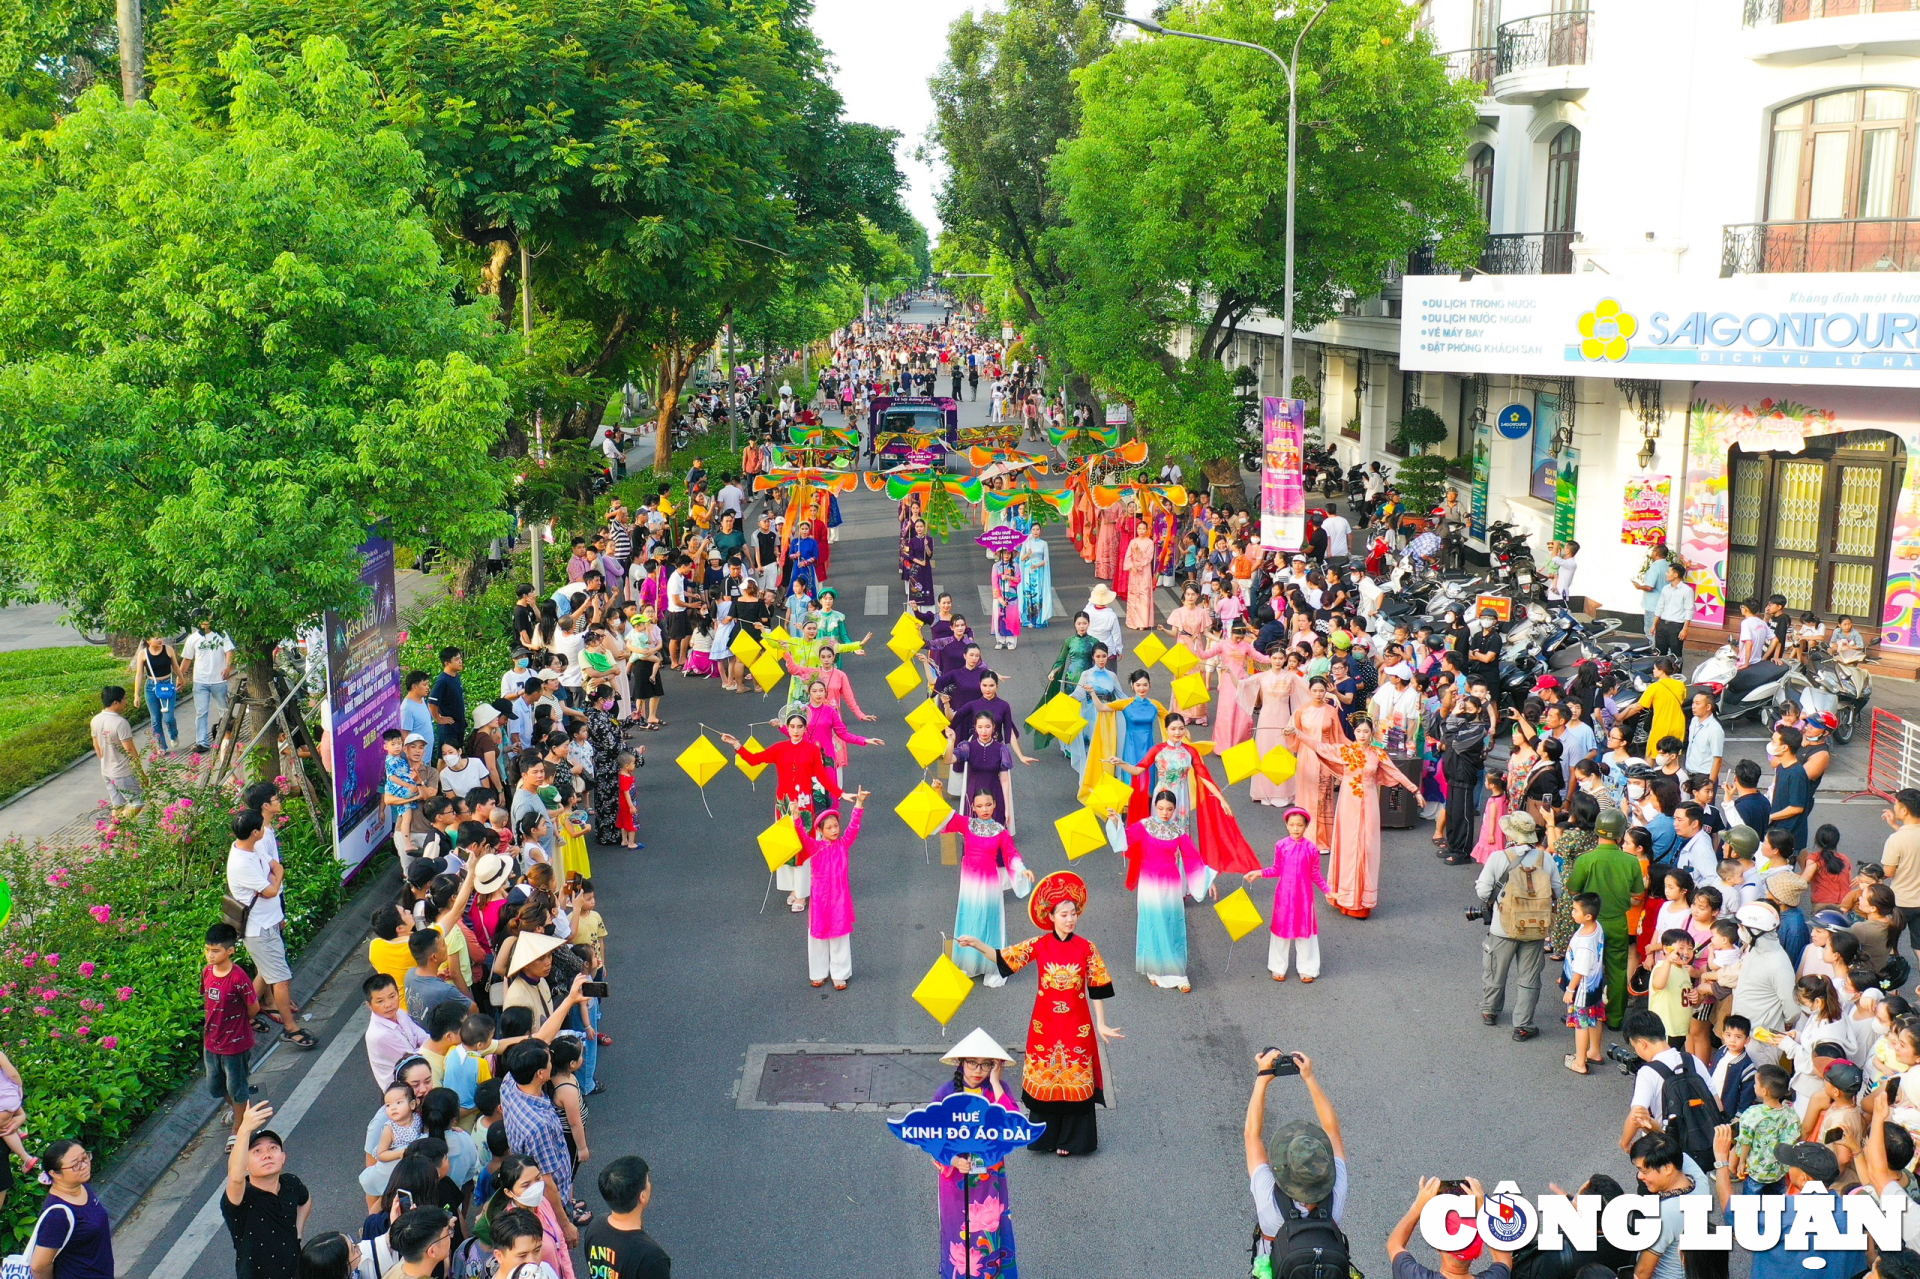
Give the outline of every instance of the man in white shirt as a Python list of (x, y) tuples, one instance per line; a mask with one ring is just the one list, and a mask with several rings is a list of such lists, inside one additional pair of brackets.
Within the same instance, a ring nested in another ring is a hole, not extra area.
[(1621, 1149), (1626, 1150), (1643, 1134), (1664, 1132), (1669, 1119), (1663, 1091), (1664, 1075), (1655, 1065), (1674, 1071), (1690, 1068), (1710, 1087), (1712, 1078), (1698, 1058), (1669, 1047), (1665, 1030), (1658, 1014), (1642, 1008), (1627, 1015), (1621, 1034), (1643, 1063), (1636, 1072), (1629, 1113), (1620, 1142)]
[(1350, 521), (1340, 514), (1338, 508), (1330, 506), (1327, 517), (1322, 523), (1322, 529), (1327, 539), (1326, 557), (1331, 564), (1338, 566), (1346, 560), (1350, 553), (1349, 547), (1352, 528)]
[(567, 665), (561, 677), (562, 689), (575, 690), (583, 685), (582, 655), (585, 645), (584, 628), (574, 616), (560, 618), (553, 643), (553, 652), (565, 658)]
[(1412, 742), (1418, 728), (1420, 708), (1419, 692), (1412, 685), (1414, 673), (1410, 664), (1401, 661), (1383, 671), (1384, 678), (1371, 703), (1376, 738), (1386, 742), (1389, 753), (1404, 754)]
[(211, 748), (212, 735), (224, 721), (229, 701), (228, 681), (233, 673), (234, 647), (229, 638), (210, 629), (210, 619), (202, 615), (196, 621), (195, 627), (181, 647), (182, 658), (193, 663), (192, 675), (196, 726), (196, 745), (192, 753), (200, 754)]
[(691, 558), (681, 554), (667, 581), (667, 613), (662, 630), (668, 644), (669, 668), (680, 669), (685, 665), (692, 632), (687, 595), (692, 568)]
[(723, 511), (731, 511), (738, 519), (743, 517), (746, 495), (735, 478), (729, 475), (726, 482), (719, 491), (716, 498), (719, 508)]
[(1557, 562), (1555, 581), (1553, 591), (1557, 598), (1564, 601), (1571, 597), (1571, 588), (1578, 567), (1577, 558), (1580, 549), (1578, 541), (1567, 541)]
[(1678, 805), (1672, 818), (1676, 835), (1682, 843), (1675, 856), (1675, 863), (1691, 875), (1697, 885), (1710, 885), (1716, 882), (1719, 859), (1710, 833), (1703, 824), (1704, 813), (1699, 805), (1690, 801)]
[(1694, 611), (1695, 590), (1684, 580), (1684, 569), (1676, 561), (1668, 560), (1666, 585), (1660, 594), (1655, 610), (1654, 647), (1657, 652), (1678, 656), (1682, 653)]
[(259, 812), (247, 810), (232, 819), (233, 840), (226, 865), (227, 893), (245, 909), (243, 941), (256, 969), (254, 984), (260, 1003), (272, 1007), (283, 1024), (282, 1040), (308, 1049), (316, 1047), (316, 1040), (294, 1020), (290, 992), (291, 970), (287, 958), (283, 935), (284, 911), (282, 896), (284, 864), (259, 848), (266, 821)]
[(1702, 691), (1695, 694), (1692, 707), (1693, 718), (1690, 724), (1684, 758), (1684, 767), (1689, 774), (1708, 777), (1717, 784), (1724, 757), (1725, 730), (1714, 715), (1714, 699), (1710, 693)]
[(1742, 668), (1762, 658), (1773, 638), (1773, 632), (1763, 617), (1759, 616), (1753, 601), (1742, 601), (1740, 605), (1741, 617), (1738, 633), (1737, 666)]

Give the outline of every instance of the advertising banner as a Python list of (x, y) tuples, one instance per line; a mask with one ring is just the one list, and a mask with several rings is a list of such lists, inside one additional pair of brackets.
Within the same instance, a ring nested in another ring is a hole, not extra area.
[(1643, 280), (1605, 279), (1584, 274), (1559, 276), (1476, 276), (1464, 283), (1455, 275), (1408, 275), (1404, 281), (1400, 364), (1405, 371), (1683, 379), (1920, 388), (1920, 286), (1897, 279), (1843, 274), (1755, 274), (1716, 279), (1652, 277)]
[(1488, 524), (1488, 506), (1491, 470), (1492, 427), (1483, 420), (1476, 425), (1472, 461), (1472, 484), (1469, 508), (1468, 537), (1473, 540), (1485, 542)]
[(1579, 463), (1578, 451), (1568, 447), (1562, 451), (1558, 460), (1554, 501), (1553, 540), (1563, 542), (1576, 538), (1575, 527)]
[(1669, 475), (1640, 475), (1628, 477), (1625, 486), (1621, 540), (1624, 545), (1650, 546), (1666, 540), (1672, 483)]
[(330, 610), (324, 616), (334, 787), (335, 847), (343, 878), (352, 874), (391, 832), (391, 812), (381, 803), (385, 756), (381, 738), (385, 729), (398, 726), (401, 700), (394, 551), (391, 541), (372, 535), (360, 548), (363, 559), (361, 582), (369, 589), (365, 607), (352, 618)]
[(1263, 399), (1263, 458), (1261, 492), (1261, 544), (1264, 548), (1291, 551), (1302, 547), (1305, 536), (1306, 501), (1303, 474), (1305, 400), (1268, 396)]

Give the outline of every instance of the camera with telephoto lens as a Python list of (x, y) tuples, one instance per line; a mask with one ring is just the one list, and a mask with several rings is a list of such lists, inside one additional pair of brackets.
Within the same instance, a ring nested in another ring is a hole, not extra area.
[(1622, 1043), (1616, 1043), (1607, 1046), (1604, 1050), (1605, 1057), (1629, 1071), (1637, 1071), (1644, 1063), (1637, 1052), (1629, 1045)]
[(1464, 919), (1468, 922), (1486, 922), (1488, 917), (1488, 907), (1483, 903), (1477, 902), (1464, 908)]

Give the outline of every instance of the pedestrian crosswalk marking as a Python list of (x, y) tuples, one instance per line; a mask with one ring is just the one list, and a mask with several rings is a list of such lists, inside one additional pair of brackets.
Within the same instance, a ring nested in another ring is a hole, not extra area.
[(885, 616), (888, 612), (888, 587), (884, 584), (870, 584), (866, 589), (864, 612), (866, 616)]
[(993, 608), (993, 598), (991, 588), (985, 584), (977, 586), (981, 608), (984, 614), (991, 615)]
[(1052, 601), (1053, 611), (1055, 616), (1069, 616), (1069, 611), (1056, 590), (1052, 594)]

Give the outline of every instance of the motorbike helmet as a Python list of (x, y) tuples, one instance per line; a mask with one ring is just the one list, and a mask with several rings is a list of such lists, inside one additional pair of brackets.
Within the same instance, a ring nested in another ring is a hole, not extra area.
[(1743, 824), (1730, 827), (1722, 837), (1722, 844), (1728, 851), (1744, 856), (1750, 856), (1757, 852), (1760, 844), (1760, 835), (1750, 827)]
[(1616, 843), (1623, 838), (1628, 828), (1628, 819), (1626, 814), (1618, 809), (1609, 809), (1600, 813), (1595, 823), (1595, 831), (1602, 838)]
[(1843, 930), (1848, 927), (1848, 921), (1846, 916), (1841, 910), (1828, 908), (1820, 911), (1815, 914), (1811, 922), (1813, 927), (1822, 928), (1832, 931)]

